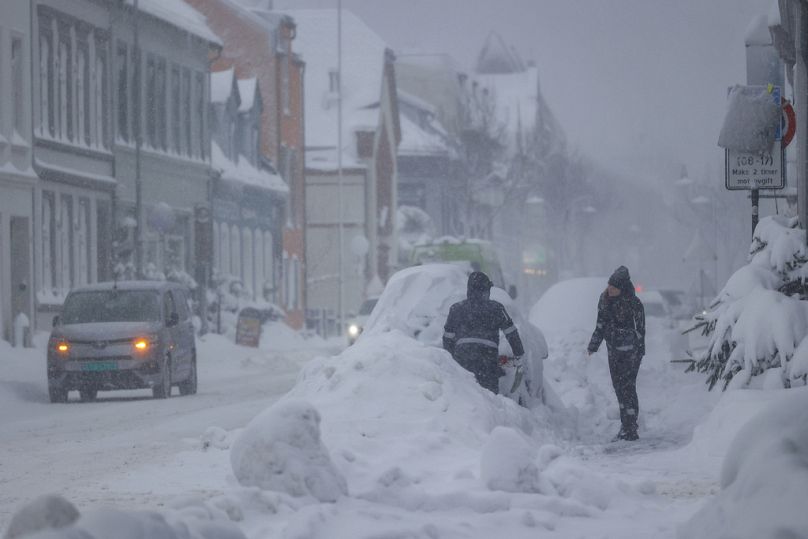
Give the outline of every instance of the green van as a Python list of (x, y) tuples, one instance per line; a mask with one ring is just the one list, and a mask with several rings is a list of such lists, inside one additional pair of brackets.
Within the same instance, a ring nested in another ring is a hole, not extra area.
[[(469, 270), (485, 272), (496, 286), (507, 291), (500, 262), (492, 244), (488, 241), (475, 239), (462, 240), (450, 239), (452, 240), (439, 240), (426, 244), (413, 245), (410, 260), (412, 266), (430, 263), (456, 263), (461, 264), (468, 263)], [(515, 296), (515, 291), (509, 290), (510, 295)]]

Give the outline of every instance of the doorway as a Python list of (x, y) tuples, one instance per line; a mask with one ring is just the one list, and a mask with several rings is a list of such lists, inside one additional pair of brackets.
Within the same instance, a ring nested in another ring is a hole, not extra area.
[[(30, 348), (33, 322), (31, 312), (31, 257), (30, 246), (29, 217), (11, 216), (9, 232), (10, 240), (10, 271), (11, 317), (9, 321), (11, 342), (16, 346), (22, 345)], [(22, 332), (22, 343), (17, 343), (18, 337), (15, 329), (17, 325), (17, 319), (20, 314), (24, 314), (27, 330)]]

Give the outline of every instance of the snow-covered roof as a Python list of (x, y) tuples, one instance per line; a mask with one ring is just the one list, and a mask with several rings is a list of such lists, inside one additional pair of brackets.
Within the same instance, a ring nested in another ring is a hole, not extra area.
[(424, 155), (445, 154), (448, 149), (445, 139), (436, 133), (429, 132), (421, 128), (413, 121), (404, 115), (401, 115), (400, 120), (402, 138), (398, 148), (398, 155)]
[[(212, 103), (225, 103), (229, 98), (233, 89), (234, 69), (230, 68), (225, 70), (211, 73), (211, 85), (210, 94)], [(245, 98), (241, 95), (242, 100)]]
[(253, 109), (257, 88), (257, 78), (249, 78), (247, 79), (242, 79), (237, 81), (241, 100), (241, 104), (239, 108), (239, 112), (245, 112)]
[(212, 148), (211, 159), (213, 169), (221, 173), (223, 179), (243, 184), (283, 193), (288, 193), (289, 189), (288, 186), (280, 176), (257, 168), (250, 163), (246, 158), (239, 158), (237, 164), (228, 159), (216, 142), (211, 143)]
[(424, 100), (410, 93), (397, 89), (397, 96), (400, 102), (406, 103), (411, 106), (431, 114), (435, 114), (437, 111), (436, 107)]
[[(206, 17), (182, 0), (138, 0), (138, 6), (140, 11), (147, 13), (189, 33), (201, 38), (213, 44), (222, 45), (220, 38), (208, 27)], [(134, 6), (135, 0), (126, 0), (127, 5)]]
[[(317, 167), (336, 167), (336, 152), (332, 151), (329, 157), (324, 149), (336, 147), (337, 141), (337, 124), (338, 106), (337, 93), (331, 91), (331, 74), (336, 72), (338, 66), (337, 45), (337, 10), (331, 9), (285, 10), (297, 23), (295, 49), (306, 62), (305, 103), (305, 132), (307, 152), (307, 167), (311, 157), (317, 157)], [(379, 110), (366, 108), (379, 101), (384, 71), (384, 56), (387, 44), (358, 17), (349, 11), (342, 10), (342, 67), (343, 123), (342, 143), (344, 164), (356, 163), (355, 131), (360, 128), (375, 130), (378, 123)], [(313, 156), (308, 148), (321, 148), (317, 156)]]
[(504, 74), (478, 74), (474, 76), (481, 86), (488, 89), (495, 98), (498, 121), (505, 127), (508, 137), (509, 146), (513, 149), (518, 146), (520, 138), (536, 127), (537, 118), (541, 116), (544, 127), (549, 129), (563, 139), (562, 130), (540, 92), (539, 86), (538, 69), (534, 66), (528, 66), (524, 71)]

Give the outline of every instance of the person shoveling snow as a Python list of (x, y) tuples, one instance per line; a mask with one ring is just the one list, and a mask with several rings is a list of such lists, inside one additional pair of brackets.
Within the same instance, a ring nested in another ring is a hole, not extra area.
[(467, 299), (456, 303), (451, 307), (444, 327), (443, 346), (461, 366), (474, 374), (478, 383), (495, 394), (499, 392), (499, 381), (502, 371), (498, 363), (499, 334), (500, 330), (505, 334), (514, 354), (513, 363), (517, 370), (513, 393), (521, 381), (521, 357), (525, 352), (517, 328), (501, 303), (490, 299), (490, 291), (493, 284), (485, 273), (477, 271), (469, 275), (467, 289)]

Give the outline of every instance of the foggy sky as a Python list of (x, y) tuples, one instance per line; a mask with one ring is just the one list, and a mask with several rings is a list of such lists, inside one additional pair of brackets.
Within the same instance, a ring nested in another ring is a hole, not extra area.
[[(608, 168), (642, 181), (664, 182), (677, 178), (682, 164), (687, 165), (692, 177), (708, 175), (723, 183), (723, 154), (715, 145), (725, 110), (727, 86), (745, 82), (744, 35), (754, 16), (768, 13), (772, 0), (343, 0), (343, 7), (361, 16), (395, 51), (447, 52), (464, 68), (471, 69), (489, 31), (499, 32), (525, 59), (537, 62), (543, 93), (562, 124), (571, 145)], [(275, 0), (275, 8), (335, 7), (338, 0)]]

